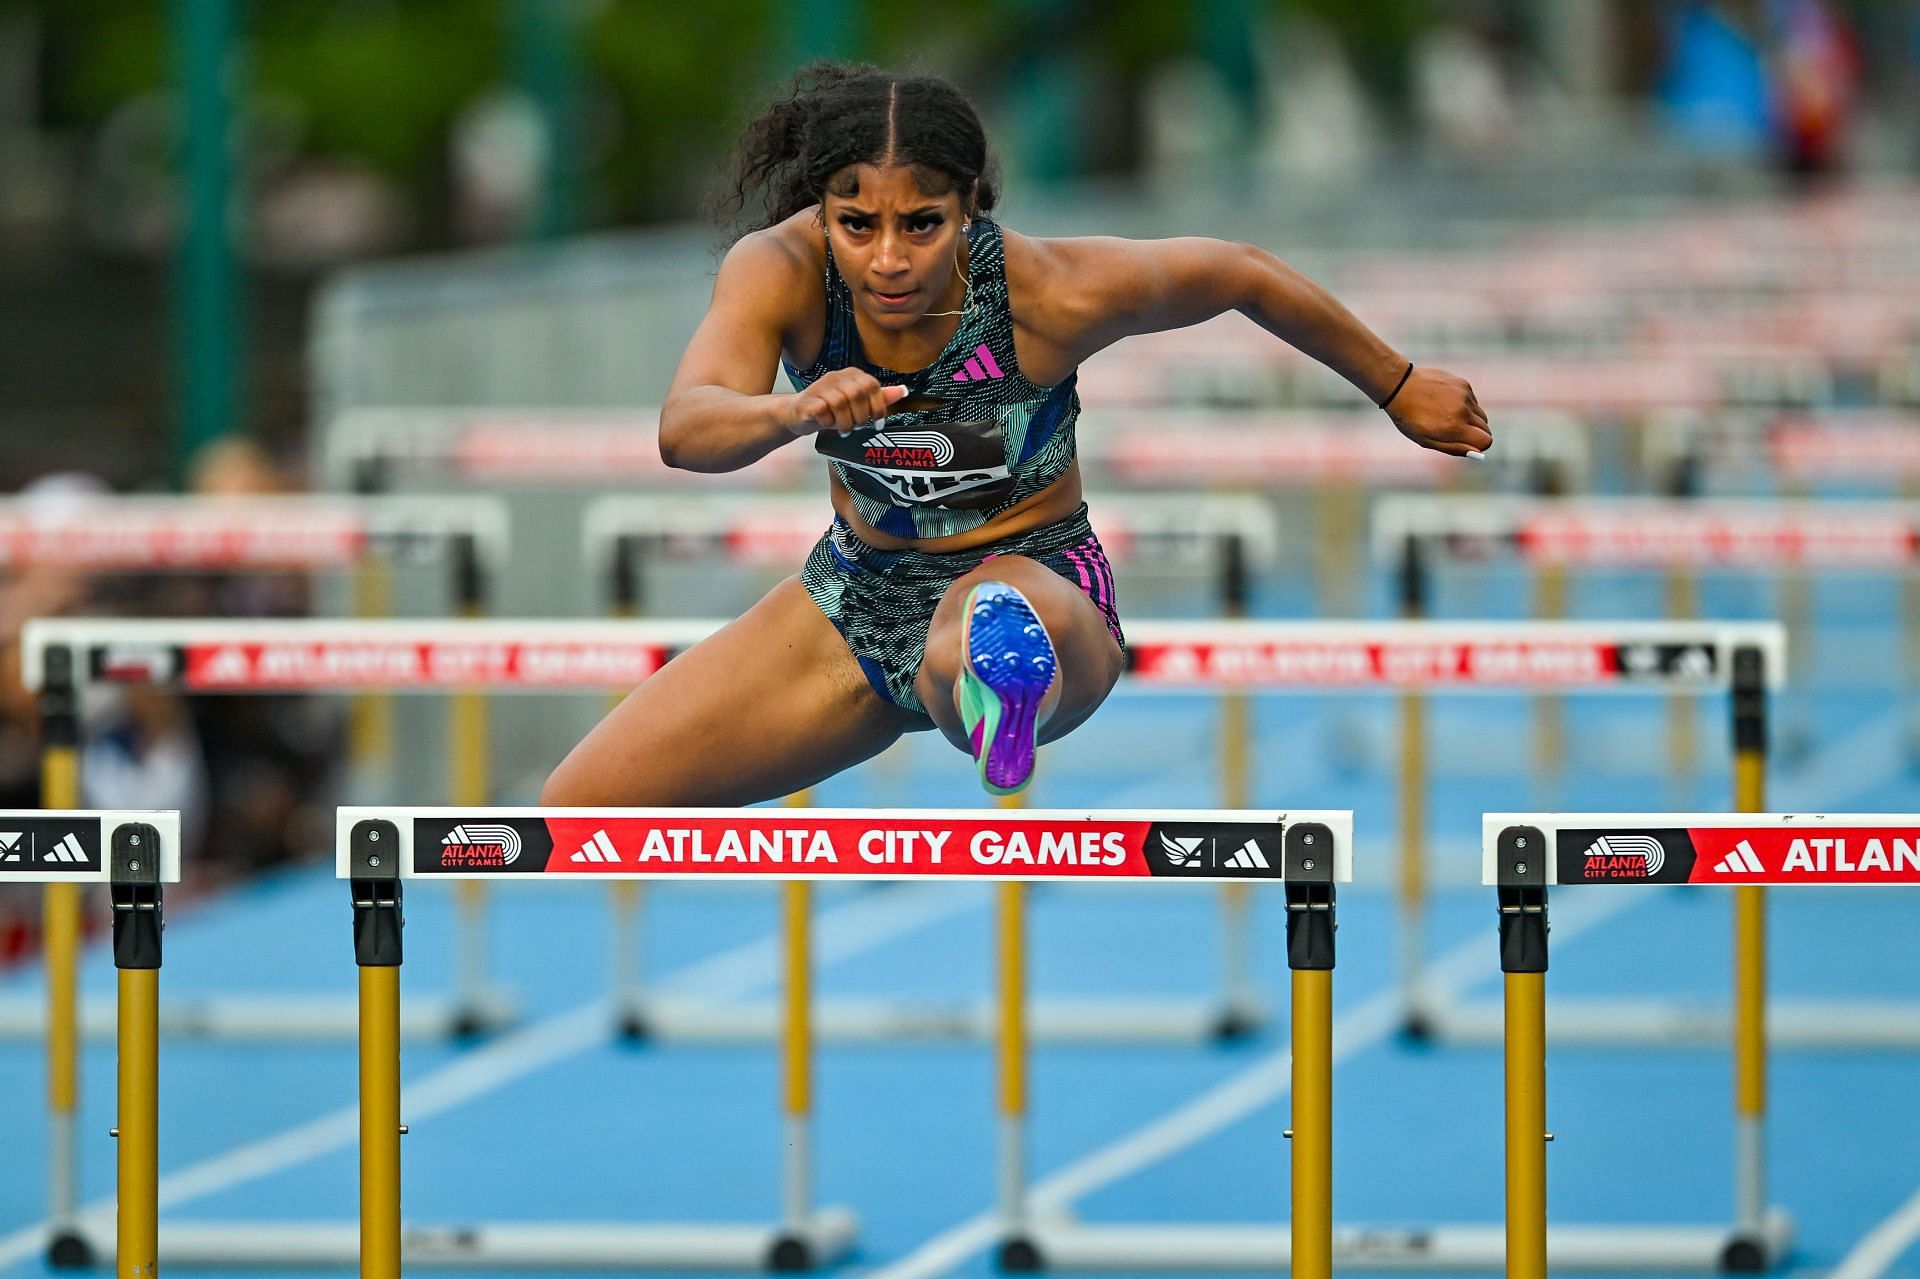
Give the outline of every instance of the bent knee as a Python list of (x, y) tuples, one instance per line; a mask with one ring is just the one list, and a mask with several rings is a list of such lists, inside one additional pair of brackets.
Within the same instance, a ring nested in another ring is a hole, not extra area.
[(595, 779), (589, 771), (579, 766), (571, 756), (554, 769), (545, 780), (540, 790), (538, 802), (541, 807), (562, 808), (588, 807), (606, 802), (601, 788), (595, 785)]

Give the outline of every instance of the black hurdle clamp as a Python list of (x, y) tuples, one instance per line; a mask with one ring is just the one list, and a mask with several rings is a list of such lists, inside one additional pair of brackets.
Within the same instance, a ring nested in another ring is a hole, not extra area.
[(1506, 827), (1499, 833), (1496, 852), (1496, 878), (1499, 906), (1502, 971), (1509, 973), (1543, 973), (1548, 971), (1548, 950), (1547, 867), (1552, 851), (1544, 834), (1536, 827), (1523, 825)]
[(1220, 569), (1219, 600), (1223, 615), (1229, 617), (1245, 617), (1248, 611), (1251, 593), (1249, 559), (1245, 539), (1240, 532), (1227, 532), (1220, 535), (1219, 560)]
[(124, 970), (158, 970), (162, 965), (162, 934), (164, 927), (160, 865), (162, 851), (160, 833), (152, 824), (131, 822), (118, 825), (111, 831), (111, 866), (110, 893), (115, 967)]
[(1767, 686), (1764, 654), (1760, 648), (1753, 646), (1737, 647), (1732, 655), (1731, 690), (1733, 747), (1736, 753), (1748, 753), (1765, 756), (1768, 743), (1767, 718)]
[(1429, 559), (1429, 552), (1424, 539), (1418, 533), (1408, 532), (1403, 542), (1397, 572), (1397, 584), (1401, 618), (1418, 619), (1427, 616), (1431, 593)]
[(1331, 830), (1325, 823), (1309, 822), (1289, 825), (1284, 833), (1288, 960), (1290, 970), (1326, 971), (1335, 968), (1335, 932), (1337, 928), (1334, 881), (1335, 841)]
[(40, 744), (42, 749), (78, 747), (79, 739), (79, 695), (76, 677), (74, 649), (70, 645), (56, 644), (46, 648), (42, 656), (42, 676), (38, 702), (40, 725)]
[(614, 537), (608, 570), (607, 591), (612, 610), (619, 616), (637, 615), (641, 605), (641, 586), (639, 575), (643, 557), (642, 534), (622, 533)]
[(460, 533), (453, 538), (450, 550), (453, 560), (453, 588), (457, 606), (470, 613), (478, 613), (484, 608), (489, 588), (488, 567), (483, 561), (477, 537), (471, 533)]
[(403, 900), (401, 874), (401, 843), (395, 823), (382, 819), (359, 821), (351, 828), (349, 853), (354, 935), (357, 965), (364, 967), (399, 967), (402, 962)]

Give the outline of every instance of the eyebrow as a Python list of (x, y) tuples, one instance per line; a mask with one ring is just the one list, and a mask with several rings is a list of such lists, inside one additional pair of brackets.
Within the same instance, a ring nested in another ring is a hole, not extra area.
[[(940, 204), (930, 204), (903, 211), (900, 216), (907, 218), (921, 217), (940, 214), (944, 211)], [(844, 203), (838, 214), (844, 217), (849, 216), (869, 220), (875, 220), (879, 217), (877, 213)]]

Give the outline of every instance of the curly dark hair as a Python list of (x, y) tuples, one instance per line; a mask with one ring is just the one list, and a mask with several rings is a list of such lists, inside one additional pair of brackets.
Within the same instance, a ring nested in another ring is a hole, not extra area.
[[(996, 201), (998, 176), (977, 111), (965, 94), (938, 77), (897, 75), (872, 65), (815, 61), (796, 71), (785, 96), (747, 126), (735, 148), (730, 183), (713, 205), (721, 221), (737, 223), (758, 192), (764, 207), (738, 233), (767, 228), (822, 200), (836, 175), (856, 164), (911, 165), (919, 189), (935, 197), (959, 190), (970, 212), (989, 213)], [(852, 195), (853, 186), (833, 185), (833, 194)]]

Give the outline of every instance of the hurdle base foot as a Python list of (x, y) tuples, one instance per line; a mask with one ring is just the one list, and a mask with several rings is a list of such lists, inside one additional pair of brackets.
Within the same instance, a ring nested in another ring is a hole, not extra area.
[(447, 1029), (450, 1037), (461, 1042), (471, 1042), (498, 1034), (512, 1028), (518, 1019), (518, 1011), (510, 1000), (488, 994), (477, 1000), (455, 1002), (447, 1011)]
[(1211, 1037), (1215, 1042), (1232, 1043), (1249, 1039), (1258, 1033), (1271, 1019), (1268, 1011), (1257, 1004), (1244, 1005), (1230, 1005), (1222, 1009), (1213, 1029)]
[(1438, 1036), (1439, 1031), (1432, 1013), (1424, 1009), (1409, 1009), (1402, 1016), (1398, 1032), (1401, 1039), (1410, 1043), (1422, 1045), (1432, 1044)]
[(90, 1269), (100, 1264), (102, 1259), (92, 1242), (78, 1231), (68, 1229), (56, 1233), (50, 1238), (47, 1251), (47, 1261), (50, 1266), (57, 1269)]
[(997, 1249), (996, 1258), (997, 1267), (1001, 1272), (1016, 1273), (1038, 1273), (1046, 1268), (1042, 1253), (1034, 1241), (1024, 1236), (1015, 1236), (1003, 1240)]
[(657, 1037), (657, 1030), (648, 1010), (636, 1007), (620, 1010), (615, 1017), (615, 1034), (622, 1042), (631, 1046), (643, 1045)]

